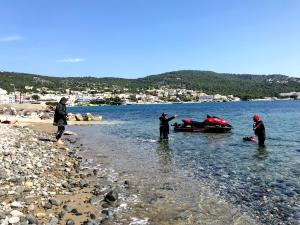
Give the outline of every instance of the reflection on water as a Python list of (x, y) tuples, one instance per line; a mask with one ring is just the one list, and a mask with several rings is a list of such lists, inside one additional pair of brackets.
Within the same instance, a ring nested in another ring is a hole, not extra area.
[(267, 146), (258, 146), (257, 149), (255, 156), (256, 158), (260, 160), (264, 160), (268, 157), (268, 153)]
[(160, 165), (162, 169), (166, 169), (165, 173), (166, 172), (170, 172), (169, 171), (173, 165), (173, 158), (172, 160), (173, 153), (172, 149), (171, 149), (168, 141), (160, 141), (158, 145), (157, 152), (159, 164)]

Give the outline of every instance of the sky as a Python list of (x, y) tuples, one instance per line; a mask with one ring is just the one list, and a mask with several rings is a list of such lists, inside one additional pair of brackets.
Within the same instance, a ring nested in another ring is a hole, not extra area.
[(35, 0), (0, 0), (0, 70), (31, 73), (54, 76), (105, 76), (134, 78), (171, 71), (186, 69), (201, 70), (230, 73), (267, 74), (282, 74), (300, 77), (300, 0), (105, 0), (51, 0), (47, 1)]

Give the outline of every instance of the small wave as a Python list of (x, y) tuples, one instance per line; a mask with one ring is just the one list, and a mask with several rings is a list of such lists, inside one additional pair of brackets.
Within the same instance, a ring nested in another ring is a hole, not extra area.
[(102, 125), (113, 125), (126, 124), (127, 122), (128, 121), (114, 120), (105, 120), (100, 122), (97, 124)]
[(128, 225), (144, 225), (148, 224), (149, 218), (142, 219), (138, 219), (138, 218), (133, 217), (130, 219), (134, 220)]
[(151, 139), (150, 137), (150, 139), (144, 138), (137, 138), (137, 141), (144, 143), (155, 143), (159, 142), (159, 141), (155, 139)]

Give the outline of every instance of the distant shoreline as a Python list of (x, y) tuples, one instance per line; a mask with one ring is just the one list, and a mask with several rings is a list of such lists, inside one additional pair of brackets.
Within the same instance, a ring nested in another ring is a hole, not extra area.
[(94, 105), (81, 105), (67, 106), (70, 107), (88, 107), (107, 106), (122, 106), (141, 105), (168, 105), (187, 104), (196, 104), (215, 103), (223, 103), (248, 102), (260, 102), (267, 101), (265, 102), (274, 101), (294, 101), (298, 99), (289, 98), (291, 99), (254, 99), (235, 101), (219, 101), (201, 102), (181, 102), (175, 103), (171, 102), (161, 103), (134, 103), (130, 104), (112, 105), (108, 104)]

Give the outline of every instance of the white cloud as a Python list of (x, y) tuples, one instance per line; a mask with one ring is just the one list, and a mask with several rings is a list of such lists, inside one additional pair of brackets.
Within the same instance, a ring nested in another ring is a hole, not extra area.
[(86, 59), (82, 58), (67, 58), (63, 59), (57, 60), (57, 62), (62, 63), (77, 63), (86, 61)]
[(0, 42), (8, 42), (21, 40), (23, 38), (20, 36), (17, 35), (13, 36), (8, 36), (0, 37)]

